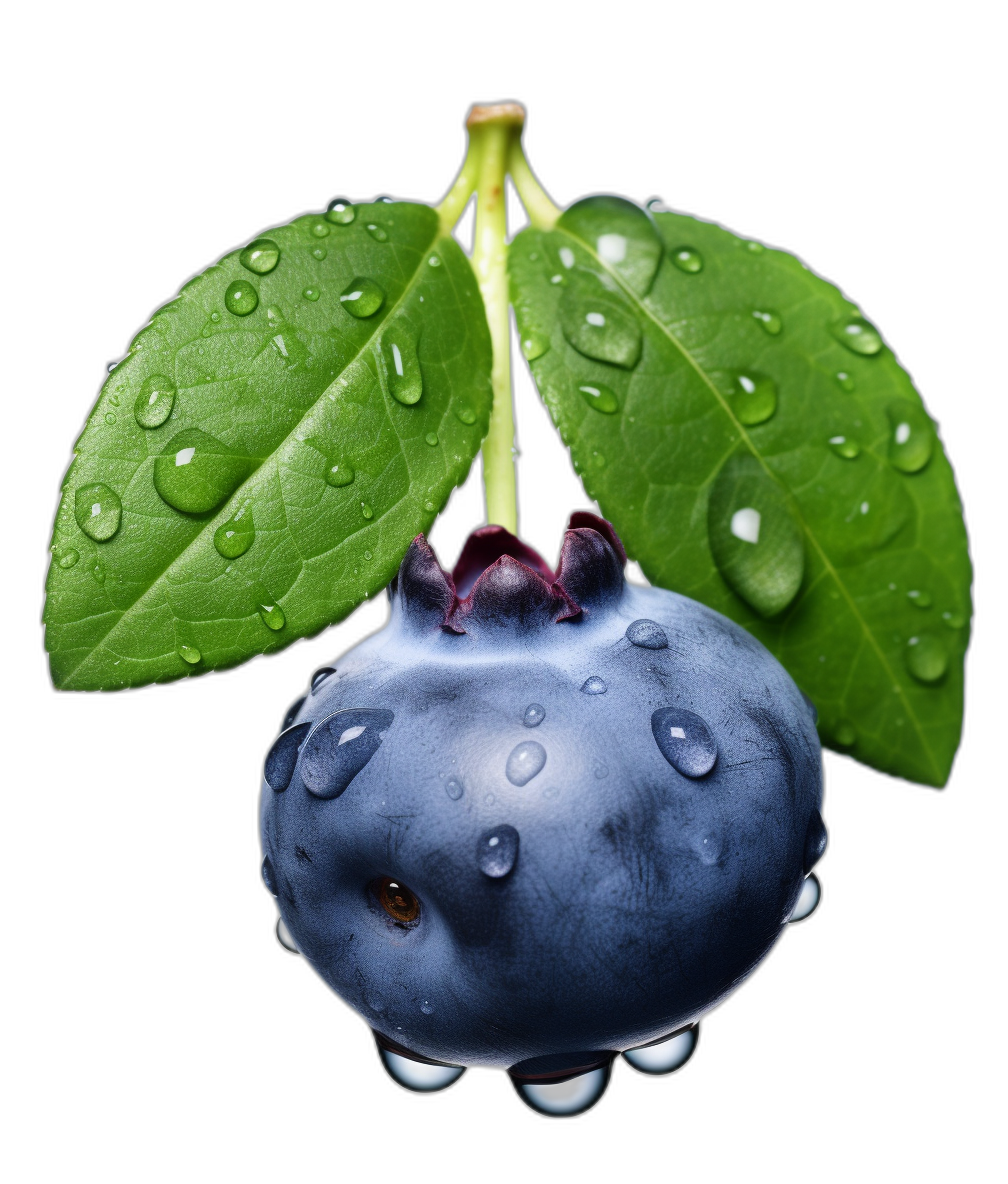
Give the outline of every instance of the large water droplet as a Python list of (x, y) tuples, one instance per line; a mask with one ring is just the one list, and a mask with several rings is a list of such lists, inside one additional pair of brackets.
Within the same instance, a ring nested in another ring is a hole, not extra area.
[(278, 917), (275, 928), (275, 932), (278, 942), (285, 951), (296, 955), (300, 953), (292, 936), (282, 917)]
[(639, 619), (630, 624), (625, 633), (626, 638), (632, 645), (652, 650), (668, 648), (668, 638), (663, 628), (654, 621), (647, 619)]
[(268, 856), (264, 856), (261, 865), (261, 874), (264, 884), (273, 896), (277, 896), (276, 881), (272, 864)]
[(507, 759), (505, 771), (508, 780), (513, 784), (520, 787), (525, 785), (540, 772), (545, 765), (547, 758), (546, 749), (537, 741), (522, 741), (514, 747)]
[(609, 387), (602, 384), (583, 384), (578, 387), (578, 391), (592, 409), (604, 414), (615, 414), (619, 409), (619, 403), (616, 395)]
[(478, 840), (476, 852), (477, 864), (482, 873), (491, 879), (500, 879), (511, 873), (517, 859), (519, 844), (519, 834), (515, 828), (506, 824), (501, 824), (483, 833)]
[(118, 530), (120, 525), (122, 507), (120, 498), (110, 487), (102, 483), (95, 483), (78, 488), (75, 492), (75, 518), (78, 525), (85, 534), (96, 542), (105, 542), (112, 538)]
[(550, 339), (544, 334), (533, 331), (529, 331), (522, 339), (521, 346), (523, 354), (528, 361), (533, 361), (544, 355), (550, 349)]
[(156, 374), (148, 377), (142, 385), (134, 405), (134, 417), (141, 427), (151, 429), (161, 426), (169, 417), (172, 411), (177, 391), (176, 383), (167, 376)]
[(934, 634), (924, 633), (909, 638), (905, 652), (907, 667), (913, 677), (922, 683), (931, 684), (940, 681), (947, 671), (948, 663), (948, 654), (943, 641)]
[(776, 385), (772, 379), (755, 371), (739, 372), (732, 374), (731, 405), (733, 412), (741, 424), (748, 426), (760, 425), (770, 419), (776, 411), (778, 398)]
[(524, 1081), (512, 1078), (517, 1093), (529, 1107), (541, 1114), (552, 1117), (569, 1117), (584, 1113), (600, 1100), (608, 1085), (611, 1073), (611, 1061), (605, 1065), (557, 1082)]
[(339, 488), (350, 485), (355, 480), (355, 471), (350, 464), (342, 461), (336, 461), (327, 467), (326, 480), (330, 486)]
[(379, 224), (374, 222), (366, 224), (366, 229), (369, 235), (377, 242), (383, 243), (388, 240), (388, 234), (385, 228)]
[(804, 548), (801, 532), (788, 507), (784, 491), (765, 472), (755, 457), (735, 453), (723, 466), (712, 488), (708, 509), (708, 535), (713, 556), (721, 574), (733, 590), (761, 615), (768, 618), (783, 610), (794, 598), (801, 584), (804, 570)]
[(806, 832), (803, 855), (803, 869), (806, 875), (810, 872), (825, 852), (828, 840), (828, 835), (820, 813), (818, 809), (814, 809), (810, 817)]
[(669, 1036), (637, 1048), (624, 1051), (622, 1056), (632, 1067), (643, 1073), (654, 1075), (662, 1075), (672, 1073), (685, 1065), (696, 1049), (699, 1033), (699, 1024), (693, 1024)]
[(340, 296), (340, 301), (343, 308), (357, 319), (364, 319), (373, 315), (382, 307), (386, 296), (383, 290), (373, 279), (365, 277), (355, 277)]
[(257, 605), (259, 616), (268, 629), (274, 632), (278, 632), (284, 628), (286, 623), (286, 617), (280, 605), (274, 601), (265, 599)]
[(651, 286), (663, 255), (663, 245), (652, 221), (641, 208), (619, 197), (603, 195), (583, 199), (566, 210), (558, 222), (558, 227), (572, 234), (593, 249), (600, 260), (638, 296), (646, 295)]
[(862, 317), (852, 314), (831, 325), (830, 330), (835, 339), (852, 352), (864, 356), (873, 356), (879, 353), (883, 347), (882, 339), (875, 327)]
[(660, 751), (667, 761), (680, 773), (691, 778), (704, 777), (713, 767), (717, 757), (717, 747), (716, 742), (705, 721), (694, 713), (678, 707), (667, 707), (654, 711), (651, 720), (652, 732)]
[[(264, 766), (264, 778), (272, 790), (277, 793), (285, 791), (289, 786), (296, 764), (300, 748), (312, 726), (311, 720), (292, 726), (287, 726), (275, 740), (266, 758)], [(289, 712), (285, 724), (298, 712)], [(295, 707), (299, 708), (305, 700), (301, 700)]]
[(342, 225), (347, 225), (353, 222), (355, 217), (355, 209), (348, 199), (342, 198), (335, 198), (329, 203), (325, 217), (331, 222)]
[(581, 685), (581, 692), (590, 695), (598, 695), (605, 694), (608, 689), (606, 682), (600, 677), (596, 675), (592, 675)]
[(236, 280), (227, 286), (224, 296), (224, 304), (228, 311), (237, 316), (247, 316), (255, 310), (259, 301), (258, 292), (252, 283), (246, 280)]
[(545, 709), (541, 704), (533, 703), (526, 707), (523, 717), (523, 722), (524, 726), (531, 728), (539, 726), (544, 721), (546, 713)]
[(246, 501), (244, 505), (237, 511), (231, 520), (217, 528), (214, 534), (214, 545), (219, 554), (227, 559), (235, 559), (245, 553), (252, 545), (255, 540), (255, 532), (250, 501)]
[(459, 1079), (465, 1071), (464, 1067), (445, 1064), (407, 1057), (384, 1047), (378, 1042), (378, 1052), (382, 1065), (396, 1083), (414, 1092), (433, 1092), (445, 1089)]
[(274, 270), (279, 261), (281, 252), (279, 247), (274, 241), (267, 238), (258, 238), (248, 245), (240, 254), (239, 259), (242, 266), (259, 275), (264, 275)]
[(821, 887), (817, 876), (813, 873), (806, 877), (797, 902), (789, 918), (790, 922), (802, 921), (811, 915), (819, 905), (821, 898)]
[(195, 428), (187, 428), (175, 435), (168, 444), (164, 454), (155, 458), (153, 476), (154, 487), (167, 504), (177, 510), (188, 513), (205, 513), (218, 508), (242, 482), (252, 467), (249, 459), (236, 453), (216, 438)]
[(301, 768), (301, 778), (308, 791), (318, 798), (331, 799), (339, 797), (368, 763), (380, 746), (383, 734), (393, 723), (394, 713), (386, 709), (358, 708), (338, 712), (322, 721), (310, 735), (303, 748)]
[(860, 454), (861, 449), (857, 442), (842, 435), (837, 435), (830, 438), (828, 442), (832, 451), (838, 456), (844, 459), (852, 460), (857, 458)]
[(445, 790), (450, 799), (457, 801), (463, 796), (464, 790), (464, 786), (459, 778), (453, 776), (448, 778), (445, 784)]
[(701, 272), (704, 263), (702, 255), (691, 247), (684, 246), (671, 251), (671, 257), (674, 264), (679, 270), (688, 274), (695, 274)]
[(776, 336), (781, 333), (783, 326), (782, 319), (779, 314), (772, 310), (765, 310), (757, 309), (752, 312), (753, 318), (757, 321), (766, 333), (772, 336)]
[(390, 394), (402, 405), (413, 406), (419, 401), (423, 392), (423, 380), (417, 353), (417, 336), (415, 330), (401, 317), (383, 330), (381, 342), (381, 356)]
[(934, 448), (935, 436), (933, 425), (922, 408), (908, 401), (893, 402), (886, 408), (892, 431), (889, 444), (888, 457), (891, 464), (900, 471), (909, 474), (919, 472), (928, 464)]
[(577, 284), (566, 289), (560, 303), (559, 313), (563, 334), (572, 347), (586, 357), (631, 370), (639, 361), (642, 345), (642, 331), (633, 311), (617, 294), (607, 291), (597, 279), (586, 276)]
[(197, 647), (180, 643), (176, 645), (176, 655), (189, 665), (195, 665), (199, 663), (202, 657), (201, 652)]

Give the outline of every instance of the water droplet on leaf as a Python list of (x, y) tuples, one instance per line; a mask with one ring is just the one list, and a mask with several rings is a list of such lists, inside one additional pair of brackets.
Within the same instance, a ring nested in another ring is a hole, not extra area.
[(321, 261), (327, 257), (327, 249), (323, 246), (320, 245), (313, 248), (311, 253), (316, 260)]
[(606, 195), (586, 198), (567, 209), (558, 221), (558, 228), (569, 232), (593, 249), (603, 263), (608, 267), (638, 296), (643, 296), (649, 291), (665, 250), (651, 218), (638, 206), (622, 198)]
[(161, 426), (169, 417), (172, 411), (177, 391), (176, 383), (167, 376), (156, 374), (148, 377), (142, 385), (134, 405), (134, 415), (137, 423), (143, 428), (151, 429)]
[(216, 438), (195, 428), (190, 428), (176, 434), (168, 444), (165, 453), (154, 459), (153, 483), (158, 493), (169, 506), (184, 513), (204, 513), (218, 508), (244, 480), (252, 467), (249, 459), (236, 453)]
[(79, 552), (71, 546), (58, 557), (58, 564), (60, 568), (66, 570), (72, 568), (79, 560)]
[(339, 461), (329, 465), (326, 474), (326, 481), (330, 486), (339, 488), (350, 485), (355, 480), (355, 470), (347, 463)]
[(462, 404), (454, 409), (455, 416), (465, 425), (470, 426), (476, 422), (476, 414), (474, 410), (466, 404)]
[(116, 534), (120, 526), (122, 506), (119, 496), (108, 486), (102, 483), (95, 483), (78, 488), (75, 493), (75, 518), (79, 527), (88, 537), (97, 542), (106, 542)]
[(320, 238), (327, 237), (330, 232), (329, 228), (325, 221), (319, 220), (313, 222), (310, 229), (313, 236)]
[(242, 266), (258, 275), (265, 275), (274, 270), (280, 259), (280, 249), (275, 242), (267, 238), (258, 238), (251, 243), (239, 254), (239, 260)]
[(776, 411), (778, 398), (776, 385), (772, 379), (755, 371), (736, 372), (732, 375), (731, 406), (736, 417), (744, 426), (753, 426), (761, 424), (770, 419)]
[(421, 398), (423, 391), (423, 380), (417, 352), (417, 340), (415, 331), (404, 319), (398, 318), (383, 330), (381, 342), (381, 358), (390, 393), (396, 401), (407, 406), (415, 405)]
[(758, 309), (753, 311), (752, 315), (768, 335), (775, 336), (780, 334), (783, 327), (783, 323), (779, 314), (771, 310), (760, 310)]
[(330, 222), (341, 225), (347, 225), (353, 222), (355, 217), (355, 209), (348, 199), (342, 198), (334, 198), (327, 207), (326, 217)]
[(436, 447), (439, 441), (437, 433), (432, 431), (425, 434), (425, 442), (432, 447)]
[(838, 385), (846, 392), (851, 393), (855, 388), (855, 381), (851, 375), (845, 371), (839, 371), (835, 376)]
[(385, 291), (373, 280), (366, 277), (356, 277), (341, 294), (340, 301), (343, 308), (357, 319), (363, 319), (374, 315), (381, 307), (385, 299)]
[(873, 356), (878, 354), (883, 347), (882, 339), (875, 327), (862, 317), (854, 315), (843, 318), (832, 325), (830, 330), (835, 339), (852, 352), (864, 356)]
[(366, 228), (369, 235), (376, 241), (382, 243), (386, 242), (388, 238), (388, 234), (384, 227), (376, 223), (367, 223)]
[(283, 629), (286, 623), (286, 618), (281, 607), (276, 602), (262, 602), (257, 605), (260, 617), (265, 625), (272, 631), (277, 632)]
[(524, 357), (529, 361), (533, 361), (544, 355), (550, 349), (550, 339), (545, 335), (534, 331), (529, 333), (522, 339), (521, 346)]
[(583, 384), (577, 388), (585, 400), (592, 409), (604, 414), (615, 414), (619, 409), (619, 403), (616, 395), (609, 387), (602, 384)]
[(92, 576), (99, 585), (104, 585), (106, 578), (106, 573), (104, 565), (100, 560), (95, 560), (90, 568)]
[(570, 345), (585, 357), (631, 370), (638, 362), (642, 346), (642, 335), (640, 327), (631, 309), (614, 294), (607, 292), (596, 280), (593, 284), (587, 280), (566, 290), (560, 304), (559, 313), (563, 334)]
[(930, 608), (933, 602), (931, 596), (926, 590), (912, 589), (907, 592), (907, 597), (913, 605), (921, 609), (925, 609)]
[(361, 501), (361, 511), (364, 518), (370, 520), (373, 516), (373, 508), (366, 502)]
[(195, 665), (199, 663), (202, 656), (200, 651), (197, 647), (179, 643), (176, 647), (176, 653), (183, 661), (190, 665)]
[(689, 274), (699, 273), (703, 268), (703, 259), (700, 253), (691, 247), (679, 247), (671, 253), (673, 262), (679, 270)]
[(947, 627), (951, 629), (956, 630), (963, 628), (966, 622), (965, 616), (960, 613), (947, 611), (942, 613), (942, 618)]
[(895, 469), (907, 474), (917, 473), (927, 465), (933, 453), (935, 438), (933, 425), (921, 407), (908, 401), (893, 402), (886, 408), (892, 431), (889, 444), (888, 459)]
[(310, 302), (317, 302), (321, 294), (319, 288), (310, 286), (305, 288), (304, 287), (302, 294), (304, 298)]
[(838, 456), (848, 460), (857, 458), (860, 454), (861, 449), (857, 442), (842, 435), (837, 435), (829, 439), (829, 444), (832, 451)]
[(226, 559), (235, 559), (245, 553), (252, 545), (255, 539), (255, 532), (250, 501), (246, 503), (237, 512), (231, 520), (218, 527), (214, 534), (214, 545), (219, 554)]
[(856, 730), (851, 722), (847, 720), (840, 720), (833, 730), (833, 740), (836, 745), (843, 748), (848, 748), (853, 746), (857, 738)]
[(943, 641), (933, 634), (923, 633), (909, 639), (905, 650), (906, 664), (909, 671), (914, 678), (923, 683), (930, 684), (940, 681), (947, 671), (948, 663), (948, 655)]
[(258, 305), (259, 299), (257, 289), (247, 280), (236, 280), (228, 285), (224, 295), (224, 303), (227, 310), (235, 316), (246, 316), (253, 312)]

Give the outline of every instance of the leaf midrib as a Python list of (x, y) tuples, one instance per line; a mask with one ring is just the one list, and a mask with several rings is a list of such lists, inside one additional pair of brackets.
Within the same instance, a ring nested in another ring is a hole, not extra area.
[(846, 586), (807, 522), (799, 504), (793, 494), (769, 467), (747, 431), (735, 415), (730, 405), (689, 350), (657, 317), (627, 284), (619, 274), (615, 272), (600, 258), (591, 245), (564, 227), (557, 224), (553, 230), (565, 235), (580, 246), (614, 281), (635, 309), (639, 310), (676, 348), (705, 384), (767, 476), (783, 490), (797, 517), (806, 536), (847, 603), (863, 634), (875, 653), (892, 686), (896, 687), (902, 703), (939, 782), (942, 778), (942, 771), (927, 740), (926, 734), (905, 692), (904, 688)]
[(375, 330), (304, 412), (297, 422), (266, 458), (262, 458), (250, 474), (228, 497), (224, 507), (175, 555), (160, 569), (147, 586), (120, 615), (94, 646), (86, 652), (79, 662), (65, 673), (59, 685), (64, 688), (109, 640), (134, 611), (140, 607), (172, 567), (186, 556), (214, 525), (234, 499), (243, 493), (265, 464), (282, 451), (329, 391), (357, 361), (361, 359), (373, 345), (380, 332), (402, 305), (423, 273), (422, 265), (428, 251), (444, 237), (439, 224), (427, 245), (419, 251), (421, 258), (414, 273), (398, 298), (390, 307), (386, 315), (376, 325)]

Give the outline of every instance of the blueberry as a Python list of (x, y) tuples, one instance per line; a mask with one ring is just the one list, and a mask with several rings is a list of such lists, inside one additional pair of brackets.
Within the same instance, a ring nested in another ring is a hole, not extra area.
[(471, 1064), (506, 1068), (524, 1100), (546, 1113), (574, 1113), (602, 1095), (615, 1054), (648, 1048), (630, 1062), (649, 1072), (669, 1072), (687, 1060), (678, 1047), (700, 1018), (758, 965), (794, 912), (807, 875), (824, 850), (820, 749), (811, 708), (778, 662), (744, 630), (706, 607), (672, 592), (625, 584), (623, 548), (607, 522), (577, 513), (565, 538), (557, 572), (501, 527), (486, 527), (471, 536), (452, 575), (443, 571), (422, 536), (411, 544), (392, 587), (390, 624), (340, 659), (338, 679), (323, 668), (266, 757), (261, 799), (262, 872), (301, 951), (319, 973), (373, 1027), (388, 1071), (411, 1088), (441, 1088)]

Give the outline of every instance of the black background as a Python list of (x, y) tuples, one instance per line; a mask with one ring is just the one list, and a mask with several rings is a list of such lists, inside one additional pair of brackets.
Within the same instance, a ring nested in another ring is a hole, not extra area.
[[(903, 1139), (962, 1071), (963, 1021), (975, 996), (974, 958), (963, 923), (977, 907), (976, 859), (986, 842), (978, 832), (983, 696), (973, 695), (982, 658), (973, 650), (967, 735), (948, 792), (938, 793), (886, 780), (845, 760), (827, 757), (828, 853), (820, 868), (825, 898), (814, 919), (790, 932), (754, 980), (705, 1022), (699, 1050), (685, 1074), (649, 1082), (618, 1066), (608, 1097), (585, 1121), (550, 1125), (524, 1112), (503, 1075), (475, 1071), (441, 1099), (417, 1099), (398, 1091), (381, 1074), (367, 1031), (272, 935), (276, 908), (259, 882), (256, 801), (260, 762), (287, 704), (303, 691), (311, 674), (385, 619), (381, 600), (321, 638), (227, 675), (122, 695), (53, 695), (40, 650), (30, 659), (38, 710), (47, 720), (44, 761), (61, 788), (46, 828), (72, 842), (61, 906), (44, 922), (66, 938), (39, 981), (60, 984), (67, 1021), (60, 1064), (100, 1069), (117, 1083), (108, 1122), (146, 1122), (148, 1098), (171, 1114), (180, 1139), (229, 1115), (282, 1145), (384, 1121), (391, 1135), (412, 1130), (458, 1135), (470, 1120), (573, 1147), (661, 1132), (663, 1140), (708, 1140), (753, 1120), (773, 1137), (828, 1118), (857, 1141), (874, 1131)], [(36, 539), (39, 597), (54, 497), (73, 442), (105, 372), (152, 310), (222, 252), (339, 194), (360, 200), (383, 194), (436, 202), (451, 182), (464, 152), (463, 120), (470, 99), (521, 98), (530, 110), (525, 149), (540, 179), (559, 205), (597, 190), (652, 197), (794, 252), (848, 293), (883, 330), (938, 419), (970, 515), (980, 501), (957, 339), (935, 285), (946, 285), (958, 245), (935, 235), (935, 211), (969, 210), (970, 182), (942, 150), (960, 113), (934, 81), (907, 74), (903, 92), (866, 116), (852, 104), (786, 104), (740, 87), (727, 108), (698, 103), (685, 91), (635, 106), (617, 96), (484, 77), (441, 97), (420, 85), (361, 108), (335, 94), (309, 118), (295, 115), (297, 94), (262, 102), (251, 121), (228, 118), (226, 95), (164, 97), (140, 134), (126, 94), (82, 91), (50, 135), (36, 183), (76, 219), (85, 275), (75, 288), (76, 316), (59, 346), (61, 381), (45, 400), (47, 429), (60, 444), (39, 461), (40, 517)], [(588, 503), (516, 357), (522, 530), (553, 561), (568, 511)], [(456, 496), (433, 538), (446, 563), (483, 514), (478, 476)], [(294, 1113), (268, 1108), (291, 1092), (298, 1096)]]

